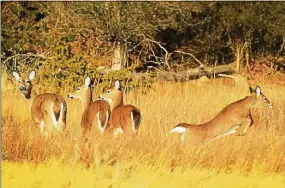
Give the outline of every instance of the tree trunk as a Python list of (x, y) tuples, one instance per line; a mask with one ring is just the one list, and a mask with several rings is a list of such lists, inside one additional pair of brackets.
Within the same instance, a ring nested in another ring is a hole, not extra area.
[[(211, 77), (215, 77), (219, 74), (229, 74), (233, 73), (235, 68), (236, 68), (236, 62), (233, 63), (225, 65), (220, 65), (212, 67), (197, 68), (189, 69), (183, 71), (177, 72), (167, 71), (163, 71), (157, 72), (157, 80), (162, 81), (175, 81), (177, 82), (182, 81), (186, 81), (194, 79), (197, 79), (203, 76)], [(134, 75), (136, 78), (141, 77), (149, 77), (148, 73), (134, 73)]]
[(120, 43), (117, 43), (114, 49), (113, 57), (112, 62), (111, 69), (114, 70), (121, 70), (125, 67), (126, 63), (127, 52), (124, 46), (120, 45)]

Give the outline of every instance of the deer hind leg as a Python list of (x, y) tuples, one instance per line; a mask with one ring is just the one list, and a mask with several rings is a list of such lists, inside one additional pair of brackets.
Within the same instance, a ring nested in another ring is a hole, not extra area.
[(185, 132), (182, 133), (180, 138), (182, 143), (184, 142), (185, 138)]
[(115, 127), (114, 127), (117, 132), (117, 134), (124, 134), (131, 135), (135, 135), (137, 131), (136, 127), (135, 116), (132, 115), (132, 113), (128, 114), (122, 114), (118, 120), (118, 121), (115, 125)]
[(61, 127), (63, 132), (66, 128), (66, 123), (67, 109), (66, 103), (63, 103), (63, 108), (60, 115)]
[(239, 132), (237, 134), (238, 136), (242, 136), (246, 135), (247, 132), (249, 128), (252, 124), (252, 120), (250, 119), (245, 119), (247, 120), (243, 122), (239, 128), (237, 132)]
[(106, 127), (107, 128), (109, 117), (109, 111), (106, 111), (105, 115), (105, 119), (101, 122), (103, 122), (103, 129), (105, 132)]
[(46, 138), (48, 135), (48, 134), (47, 130), (45, 126), (46, 125), (44, 121), (42, 120), (39, 125), (40, 129), (41, 136), (42, 135), (44, 135)]
[(226, 136), (233, 134), (235, 134), (237, 132), (236, 128), (234, 128), (229, 131), (225, 133), (214, 138), (215, 139), (216, 139)]
[(109, 124), (108, 129), (112, 131), (110, 132), (112, 132), (114, 137), (116, 138), (120, 135), (118, 134), (124, 133), (121, 127), (118, 119), (114, 119), (112, 116), (112, 113), (111, 115), (111, 119), (109, 120)]
[(124, 132), (121, 127), (116, 127), (118, 128), (114, 128), (114, 137), (116, 138), (120, 135), (118, 134), (123, 134)]
[(39, 125), (41, 134), (43, 134), (45, 130), (44, 123), (44, 121), (41, 121)]
[(233, 134), (235, 134), (236, 133), (238, 128), (240, 127), (238, 126), (234, 126), (234, 127), (227, 132), (226, 132), (222, 134), (220, 134), (216, 136), (208, 141), (206, 142), (208, 143), (220, 138), (226, 136)]
[(51, 110), (50, 114), (52, 121), (53, 126), (55, 127), (58, 132), (62, 132), (65, 128), (66, 118), (66, 104), (62, 103), (61, 103), (59, 112), (56, 112), (54, 108), (54, 103), (52, 103), (51, 106)]
[(100, 112), (97, 112), (97, 126), (99, 130), (101, 137), (103, 135), (104, 129), (102, 127), (102, 122), (100, 116)]
[(104, 133), (106, 128), (107, 128), (109, 117), (109, 113), (108, 111), (104, 112), (105, 111), (101, 111), (97, 113), (97, 125), (101, 136), (103, 136)]

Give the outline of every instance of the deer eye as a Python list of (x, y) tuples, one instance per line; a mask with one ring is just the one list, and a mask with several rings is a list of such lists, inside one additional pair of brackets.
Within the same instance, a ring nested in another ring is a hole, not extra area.
[(107, 92), (109, 95), (111, 91), (109, 90), (107, 90)]
[(27, 84), (31, 84), (31, 81), (27, 80), (26, 82)]
[(80, 88), (77, 88), (77, 90), (80, 90)]

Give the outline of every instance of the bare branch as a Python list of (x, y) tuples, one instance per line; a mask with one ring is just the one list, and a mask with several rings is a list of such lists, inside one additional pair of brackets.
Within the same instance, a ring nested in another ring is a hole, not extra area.
[(164, 63), (167, 67), (169, 72), (171, 70), (170, 66), (168, 62), (170, 55), (171, 57), (171, 53), (170, 53), (165, 49), (167, 48), (164, 48), (161, 44), (161, 43), (151, 39), (145, 37), (145, 35), (142, 36), (144, 37), (143, 41), (146, 41), (154, 43), (160, 47), (165, 53), (164, 58)]
[(235, 79), (235, 77), (231, 75), (223, 74), (218, 74), (219, 77), (226, 77), (230, 78)]
[(185, 54), (191, 56), (194, 60), (198, 62), (200, 66), (200, 68), (204, 68), (205, 67), (203, 63), (192, 54), (190, 53), (177, 50), (173, 52), (178, 53)]
[(28, 53), (26, 54), (16, 54), (12, 56), (6, 58), (2, 63), (2, 64), (6, 64), (9, 60), (14, 59), (18, 57), (19, 57), (23, 56), (22, 57), (27, 59), (27, 58), (31, 57), (35, 58), (39, 57), (37, 58), (49, 59), (51, 59), (47, 57), (42, 54), (36, 54)]

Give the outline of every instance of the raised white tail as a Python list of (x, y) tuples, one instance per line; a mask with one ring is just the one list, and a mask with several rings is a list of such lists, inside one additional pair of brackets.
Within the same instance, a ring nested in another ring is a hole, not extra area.
[(174, 133), (178, 133), (181, 134), (186, 132), (188, 130), (184, 127), (177, 126), (175, 127), (169, 132), (170, 134)]

